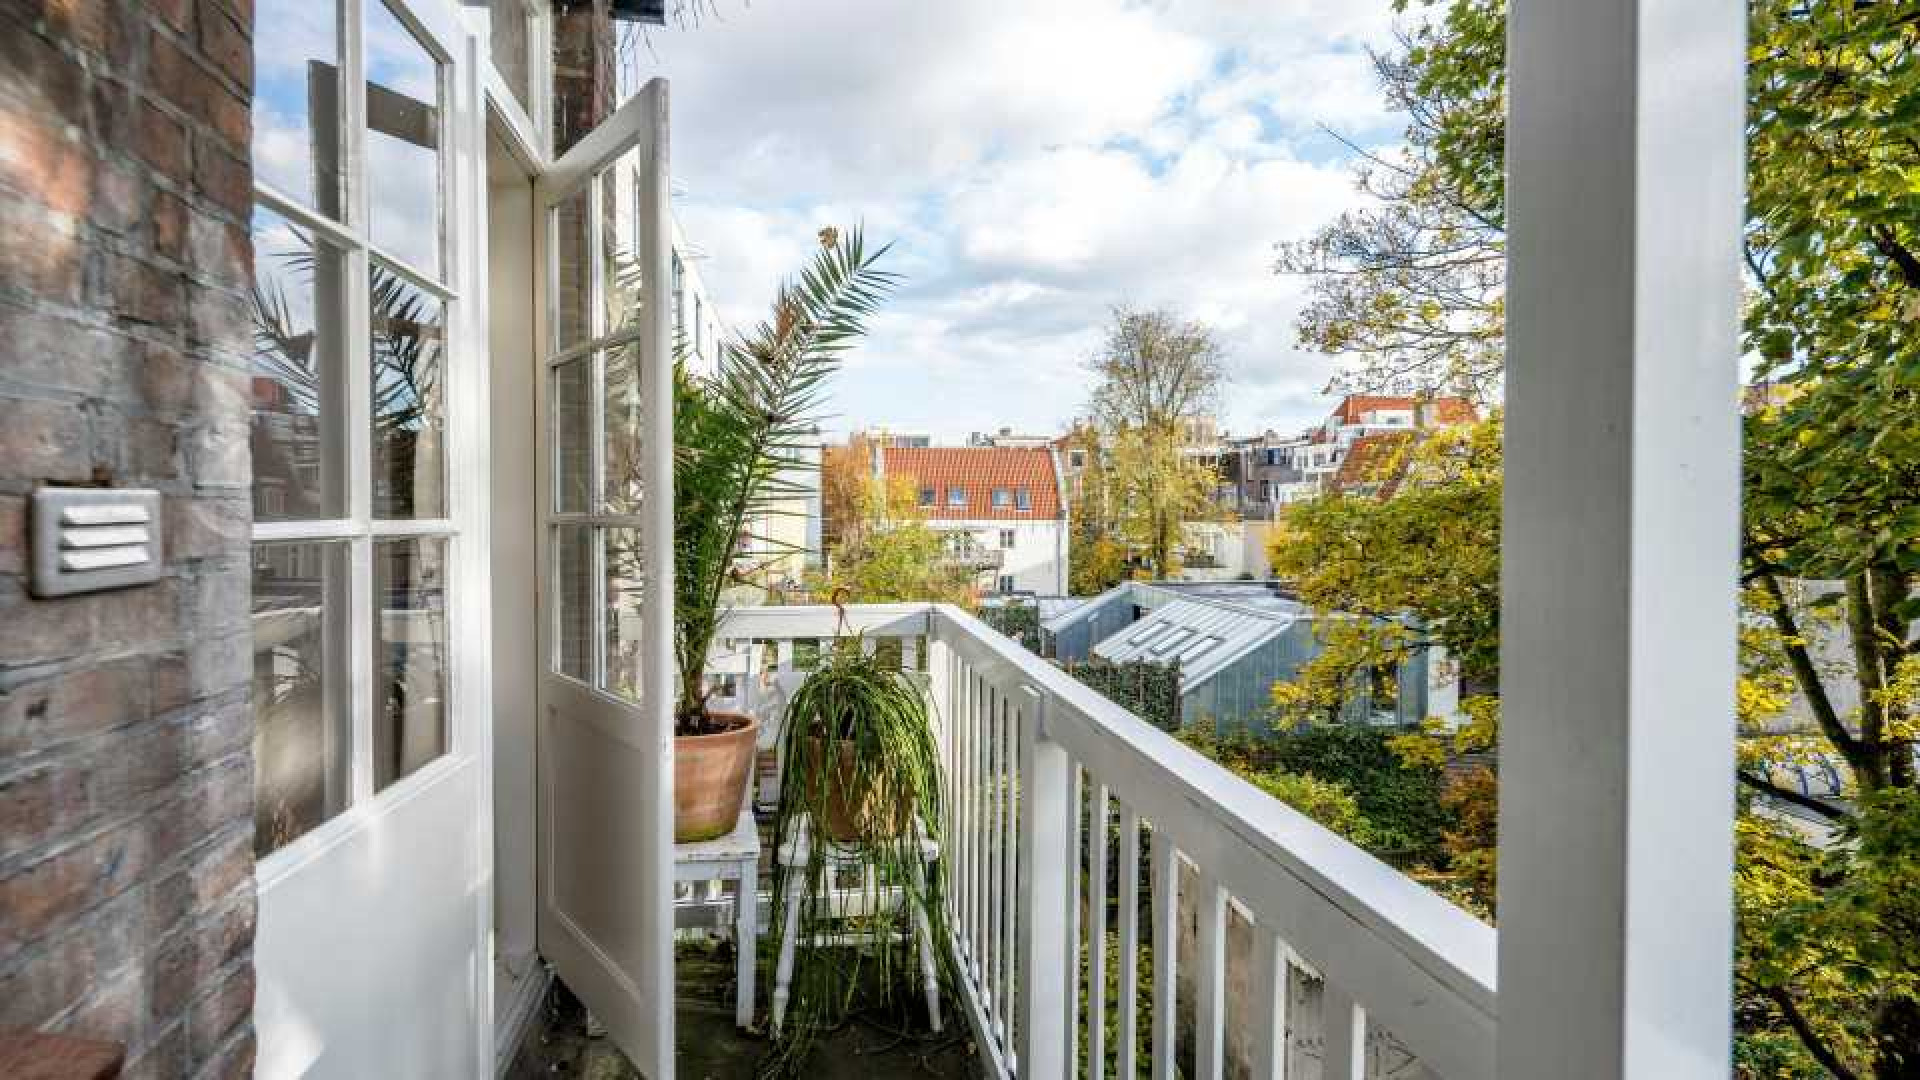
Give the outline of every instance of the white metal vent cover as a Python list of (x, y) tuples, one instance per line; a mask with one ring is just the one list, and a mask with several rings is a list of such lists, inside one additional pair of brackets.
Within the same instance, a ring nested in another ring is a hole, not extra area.
[(160, 494), (155, 490), (49, 488), (40, 488), (33, 494), (31, 535), (32, 561), (32, 590), (35, 596), (45, 598), (144, 584), (158, 579), (162, 567)]

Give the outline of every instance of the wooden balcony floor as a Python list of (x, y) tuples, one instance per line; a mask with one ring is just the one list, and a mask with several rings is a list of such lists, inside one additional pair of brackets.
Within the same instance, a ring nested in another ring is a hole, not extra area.
[[(707, 946), (682, 946), (676, 956), (678, 1075), (682, 1080), (753, 1080), (769, 1045), (763, 1037), (738, 1030), (733, 1023), (733, 969), (730, 957)], [(923, 1077), (957, 1080), (982, 1076), (980, 1063), (964, 1030), (964, 1019), (950, 1010), (947, 1037), (902, 1037), (857, 1020), (825, 1038), (806, 1065), (803, 1075), (824, 1080), (884, 1080)], [(557, 981), (549, 1000), (507, 1075), (507, 1080), (552, 1080), (556, 1077), (579, 1077), (585, 1080), (638, 1080), (639, 1075), (609, 1039), (588, 1036), (584, 1007)]]

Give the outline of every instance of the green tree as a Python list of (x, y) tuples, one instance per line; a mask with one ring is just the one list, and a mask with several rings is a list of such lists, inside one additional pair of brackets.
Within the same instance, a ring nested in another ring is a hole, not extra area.
[(931, 527), (919, 505), (913, 479), (905, 476), (892, 476), (884, 485), (869, 472), (860, 483), (854, 500), (858, 514), (831, 553), (829, 573), (817, 589), (851, 603), (948, 602), (971, 607), (978, 601), (973, 569), (954, 557), (951, 538)]
[[(1742, 1030), (1773, 1049), (1784, 1029), (1823, 1070), (1838, 1076), (1920, 1076), (1920, 1010), (1912, 930), (1920, 921), (1913, 863), (1920, 840), (1913, 760), (1920, 687), (1911, 623), (1920, 615), (1920, 352), (1913, 330), (1920, 316), (1920, 13), (1913, 5), (1756, 0), (1750, 11), (1746, 348), (1760, 359), (1745, 438), (1743, 677), (1739, 688), (1742, 788), (1829, 817), (1836, 833), (1824, 851), (1776, 824), (1750, 801), (1740, 823), (1738, 972)], [(1361, 354), (1353, 376), (1363, 382), (1401, 374), (1436, 387), (1475, 373), (1474, 356), (1492, 359), (1484, 377), (1497, 383), (1500, 334), (1498, 278), (1465, 278), (1485, 290), (1458, 289), (1464, 265), (1490, 267), (1504, 246), (1504, 3), (1499, 0), (1435, 0), (1411, 5), (1429, 16), (1381, 66), (1390, 94), (1411, 116), (1407, 153), (1382, 208), (1282, 251), (1279, 269), (1319, 275), (1303, 337), (1324, 348)], [(1781, 761), (1818, 756), (1848, 764), (1847, 801), (1808, 800), (1772, 782)], [(1794, 699), (1811, 719), (1804, 737), (1777, 734)], [(1464, 344), (1441, 328), (1475, 334)], [(1421, 350), (1429, 336), (1449, 344)]]
[(1089, 405), (1093, 421), (1094, 451), (1088, 455), (1090, 470), (1084, 475), (1081, 502), (1099, 515), (1093, 539), (1104, 536), (1122, 543), (1148, 576), (1165, 577), (1178, 572), (1184, 522), (1209, 513), (1218, 475), (1194, 453), (1190, 433), (1195, 424), (1211, 417), (1225, 381), (1224, 355), (1211, 330), (1200, 322), (1182, 320), (1168, 312), (1118, 308), (1101, 351), (1088, 364), (1095, 381)]

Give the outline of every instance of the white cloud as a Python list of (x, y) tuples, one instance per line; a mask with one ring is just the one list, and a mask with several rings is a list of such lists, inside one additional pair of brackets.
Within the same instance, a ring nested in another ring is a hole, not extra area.
[(804, 259), (819, 225), (864, 219), (872, 237), (897, 241), (892, 266), (909, 278), (837, 385), (838, 427), (882, 422), (953, 436), (1004, 425), (1052, 431), (1074, 414), (1086, 396), (1084, 366), (1112, 305), (1165, 306), (1213, 324), (1227, 347), (1234, 380), (1226, 420), (1233, 430), (1299, 427), (1325, 411), (1319, 395), (1334, 365), (1293, 346), (1303, 283), (1271, 274), (1272, 242), (1302, 235), (1357, 201), (1344, 149), (1320, 124), (1372, 143), (1390, 142), (1400, 125), (1384, 112), (1364, 46), (1390, 43), (1389, 5), (1299, 0), (978, 0), (957, 4), (848, 0), (732, 6), (724, 0), (720, 18), (687, 33), (657, 36), (643, 66), (673, 79), (675, 176), (687, 191), (676, 209), (693, 241), (712, 255), (701, 270), (736, 326), (756, 319), (775, 282)]

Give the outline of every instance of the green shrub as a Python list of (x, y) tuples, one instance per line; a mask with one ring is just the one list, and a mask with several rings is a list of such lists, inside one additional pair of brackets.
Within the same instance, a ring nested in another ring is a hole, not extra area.
[(1370, 831), (1354, 796), (1343, 784), (1318, 778), (1308, 774), (1275, 770), (1251, 775), (1249, 779), (1264, 792), (1354, 843), (1365, 846)]

